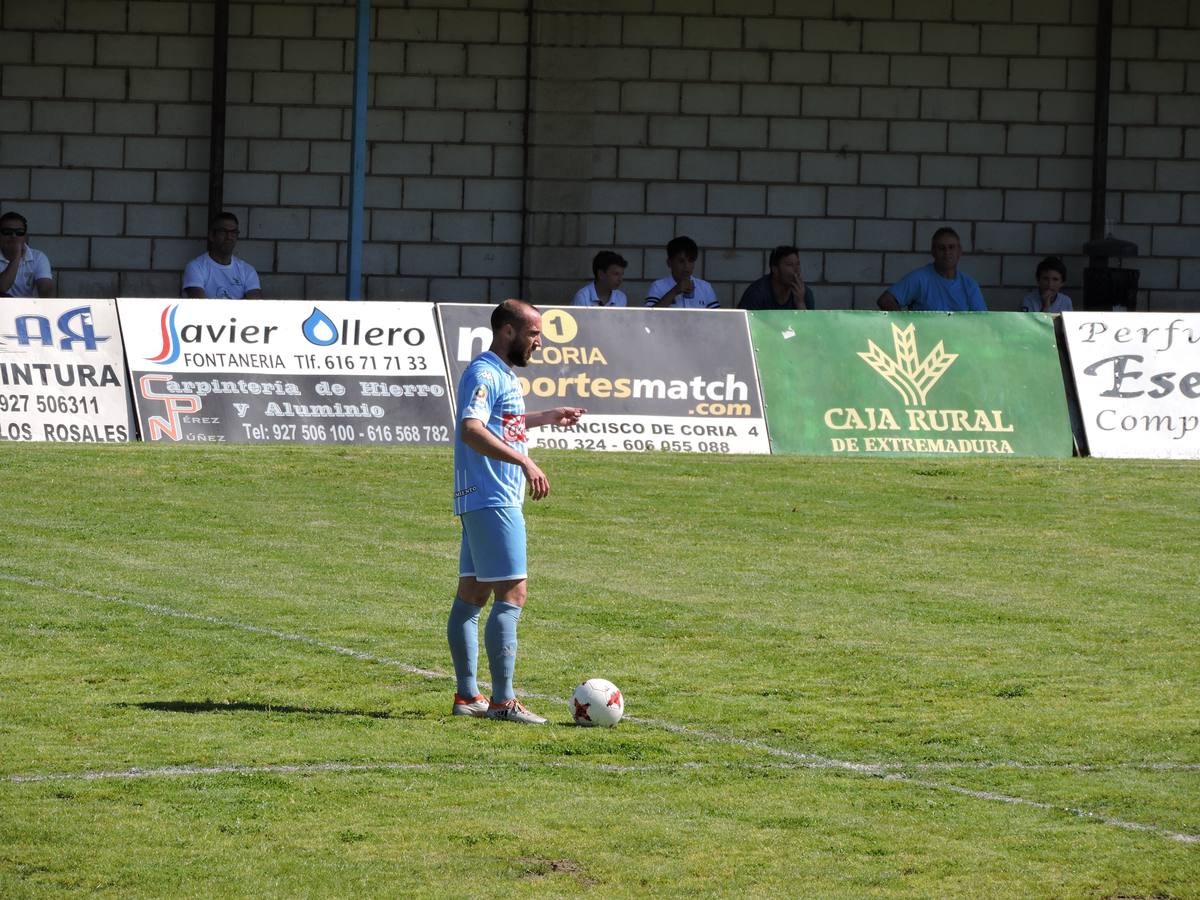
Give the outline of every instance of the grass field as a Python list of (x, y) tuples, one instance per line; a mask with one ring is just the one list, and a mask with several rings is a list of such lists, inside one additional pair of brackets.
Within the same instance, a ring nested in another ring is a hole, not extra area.
[[(0, 447), (6, 485), (0, 523), (0, 897), (82, 892), (116, 895), (619, 895), (1200, 897), (1200, 472), (1195, 465), (1104, 461), (885, 461), (541, 454), (553, 495), (527, 507), (532, 573), (516, 681), (551, 724), (543, 729), (451, 717), (445, 618), (456, 574), (458, 529), (449, 509), (449, 453), (335, 448)], [(570, 727), (565, 699), (576, 681), (598, 675), (616, 681), (627, 697), (627, 719), (614, 731)]]

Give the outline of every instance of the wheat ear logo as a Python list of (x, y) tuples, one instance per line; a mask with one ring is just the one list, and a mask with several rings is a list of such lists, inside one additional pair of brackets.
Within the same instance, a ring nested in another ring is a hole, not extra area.
[(890, 356), (872, 341), (868, 341), (869, 351), (857, 354), (900, 393), (906, 406), (926, 406), (928, 392), (945, 373), (959, 355), (946, 352), (941, 340), (923, 360), (919, 360), (914, 325), (910, 323), (904, 330), (892, 323), (895, 357)]

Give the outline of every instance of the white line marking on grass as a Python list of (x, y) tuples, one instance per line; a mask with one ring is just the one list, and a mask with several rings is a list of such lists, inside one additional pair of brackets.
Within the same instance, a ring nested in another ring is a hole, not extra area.
[[(17, 774), (7, 776), (8, 782), (20, 784), (71, 781), (137, 780), (141, 779), (199, 777), (235, 774), (303, 774), (327, 772), (343, 773), (351, 772), (422, 770), (434, 769), (434, 764), (400, 763), (351, 763), (328, 762), (322, 763), (249, 765), (243, 764), (229, 764), (206, 766), (191, 766), (187, 765), (76, 773)], [(467, 764), (448, 764), (437, 768), (450, 770), (465, 768)]]
[[(259, 765), (231, 764), (204, 766), (175, 766), (75, 773), (12, 774), (4, 777), (10, 784), (25, 784), (119, 780), (126, 781), (159, 778), (190, 778), (232, 775), (304, 775), (328, 773), (413, 772), (431, 771), (476, 773), (481, 769), (527, 770), (548, 769), (619, 774), (694, 771), (717, 769), (728, 771), (758, 771), (845, 768), (845, 764), (817, 757), (799, 762), (772, 764), (705, 763), (627, 765), (599, 763), (523, 762), (501, 766), (473, 763), (411, 763), (389, 762), (363, 763), (333, 762)], [(1148, 833), (1186, 844), (1200, 843), (1200, 835), (1174, 832), (1161, 827), (1102, 815), (1084, 809), (1060, 806), (994, 792), (967, 788), (952, 784), (915, 779), (901, 773), (881, 775), (884, 780), (901, 782), (933, 790), (946, 791), (977, 799), (1062, 813), (1116, 827)], [(849, 770), (868, 774), (869, 767), (851, 765)], [(695, 736), (707, 739), (722, 738), (710, 733), (695, 732)]]
[(444, 679), (448, 677), (445, 673), (413, 666), (402, 661), (352, 649), (306, 636), (207, 615), (180, 610), (158, 604), (146, 603), (119, 596), (108, 595), (82, 589), (64, 587), (40, 580), (0, 572), (0, 579), (59, 592), (65, 594), (118, 604), (166, 616), (205, 623), (302, 644), (364, 661), (385, 664), (428, 679)]
[[(973, 789), (946, 782), (919, 779), (895, 770), (895, 765), (861, 763), (783, 749), (759, 742), (654, 719), (627, 716), (627, 721), (706, 741), (741, 747), (791, 761), (805, 768), (834, 769), (935, 790), (945, 791), (977, 799), (1062, 813), (1129, 830), (1139, 831), (1190, 844), (1200, 843), (1200, 835), (1175, 832), (1157, 825), (1134, 822), (1071, 807), (1060, 806), (1000, 793)], [(349, 648), (302, 635), (269, 628), (82, 589), (64, 587), (38, 579), (0, 572), (1, 580), (134, 608), (164, 616), (205, 623), (309, 646), (360, 660), (388, 665), (428, 679), (449, 680), (453, 677), (446, 673), (414, 666), (399, 660)], [(563, 697), (518, 691), (523, 696), (555, 702), (565, 702)], [(57, 776), (10, 776), (9, 780), (19, 778), (52, 780)], [(414, 767), (419, 764), (386, 764), (398, 767)], [(206, 774), (201, 767), (194, 774)], [(330, 763), (313, 765), (354, 765)], [(146, 772), (167, 772), (160, 769)]]
[(638, 722), (679, 734), (759, 751), (774, 756), (797, 761), (807, 768), (837, 769), (926, 788), (951, 792), (977, 799), (1029, 807), (1062, 813), (1125, 829), (1150, 833), (1176, 841), (1191, 844), (1200, 844), (1200, 835), (1176, 832), (1159, 826), (1116, 818), (1073, 807), (1059, 806), (1012, 795), (974, 789), (946, 782), (915, 778), (902, 772), (891, 771), (895, 767), (881, 764), (859, 763), (792, 751), (755, 741), (692, 728), (658, 720), (631, 718), (630, 721)]
[(999, 770), (1006, 769), (1026, 771), (1064, 771), (1084, 773), (1099, 773), (1120, 771), (1174, 772), (1200, 771), (1200, 763), (1168, 762), (1092, 764), (1072, 763), (1027, 763), (1016, 761), (949, 761), (918, 763), (896, 763), (882, 764), (890, 770), (937, 771), (970, 770)]
[(1171, 772), (1184, 771), (1200, 771), (1200, 763), (1174, 763), (1170, 762), (1099, 765), (1077, 764), (1037, 764), (1002, 761), (998, 762), (982, 761), (916, 763), (893, 762), (883, 763), (864, 763), (847, 761), (775, 747), (761, 742), (692, 728), (660, 720), (627, 716), (623, 720), (717, 743), (724, 743), (800, 762), (811, 768), (842, 769), (876, 777), (889, 777), (911, 771), (1014, 769), (1033, 771), (1067, 771), (1092, 772), (1142, 770)]
[(1143, 823), (1107, 816), (1080, 808), (1061, 806), (1014, 796), (988, 791), (968, 788), (954, 784), (917, 779), (901, 774), (886, 775), (886, 780), (899, 781), (935, 790), (943, 790), (978, 799), (1016, 805), (1022, 805), (1044, 810), (1058, 812), (1124, 829), (1145, 832), (1186, 844), (1200, 844), (1200, 835), (1172, 831), (1157, 825)]
[(478, 763), (428, 763), (379, 762), (359, 763), (335, 761), (307, 763), (239, 764), (230, 763), (206, 766), (185, 765), (89, 771), (73, 773), (21, 773), (4, 776), (4, 780), (16, 784), (32, 784), (54, 782), (122, 780), (136, 780), (160, 778), (185, 778), (256, 774), (301, 774), (430, 771), (478, 773), (481, 769), (502, 771), (548, 769), (619, 774), (661, 772), (673, 773), (709, 769), (747, 771), (802, 770), (811, 766), (790, 763), (766, 764), (761, 763), (705, 762), (666, 763), (634, 765), (626, 764), (526, 760), (521, 762), (497, 764)]
[[(473, 763), (412, 763), (390, 762), (353, 763), (340, 761), (285, 764), (225, 764), (206, 766), (179, 765), (148, 768), (135, 767), (123, 770), (104, 770), (76, 773), (47, 773), (13, 774), (4, 777), (9, 783), (22, 784), (72, 781), (138, 780), (142, 779), (207, 777), (227, 775), (349, 773), (372, 772), (438, 771), (477, 773), (481, 768), (510, 771), (514, 768), (530, 770), (541, 768), (572, 769), (591, 772), (634, 773), (715, 767), (722, 764), (701, 763), (628, 765), (600, 763), (566, 763), (555, 761), (530, 762), (496, 765)], [(762, 769), (783, 767), (753, 766), (738, 767)]]

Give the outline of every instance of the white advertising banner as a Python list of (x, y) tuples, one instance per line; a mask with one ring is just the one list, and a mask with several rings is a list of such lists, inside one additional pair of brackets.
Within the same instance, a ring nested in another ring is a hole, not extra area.
[(1062, 322), (1090, 454), (1097, 457), (1200, 459), (1200, 314), (1109, 312), (1063, 312)]
[(121, 334), (114, 300), (46, 299), (0, 299), (0, 441), (91, 442), (128, 442), (135, 435), (125, 372)]
[(161, 300), (120, 298), (118, 302), (136, 408), (144, 440), (174, 442), (428, 444), (448, 444), (452, 440), (450, 394), (432, 304), (411, 302), (212, 300)]

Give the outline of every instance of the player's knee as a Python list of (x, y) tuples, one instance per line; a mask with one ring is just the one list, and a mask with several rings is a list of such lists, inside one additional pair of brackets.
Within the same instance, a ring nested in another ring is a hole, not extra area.
[(485, 606), (492, 589), (492, 584), (479, 582), (472, 578), (462, 577), (459, 582), (458, 589), (458, 597), (468, 604), (481, 607)]
[(527, 580), (523, 580), (515, 582), (505, 582), (502, 587), (497, 588), (496, 595), (498, 600), (517, 606), (524, 606), (527, 598)]

